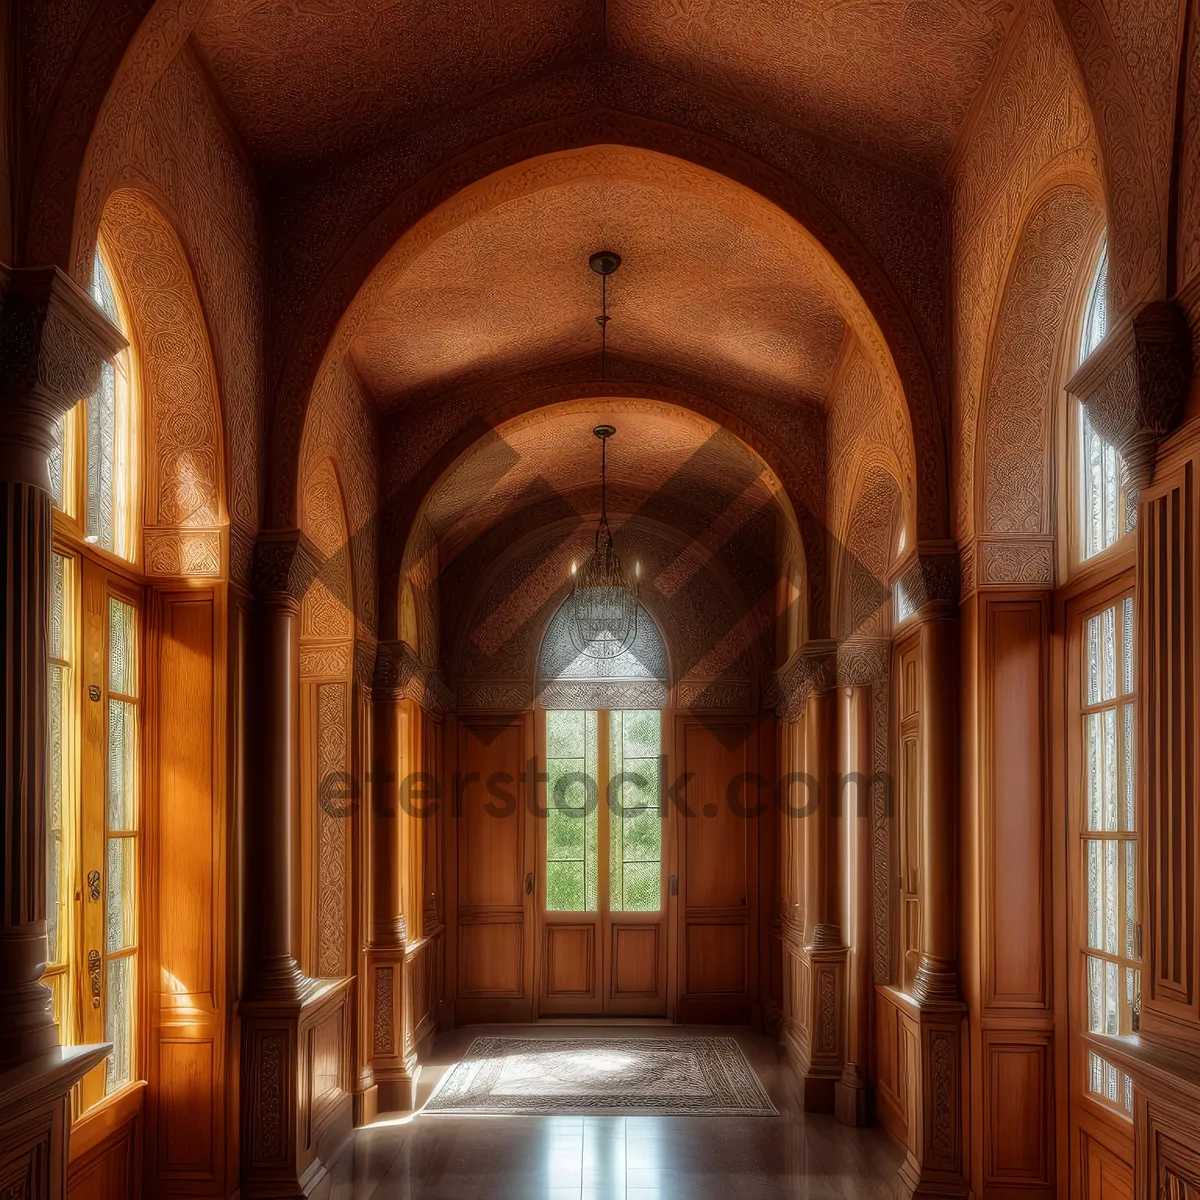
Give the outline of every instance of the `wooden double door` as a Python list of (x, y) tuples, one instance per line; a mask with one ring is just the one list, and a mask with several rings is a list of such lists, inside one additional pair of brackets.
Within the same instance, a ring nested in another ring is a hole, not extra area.
[(673, 842), (662, 804), (666, 757), (662, 713), (656, 710), (538, 711), (536, 729), (539, 769), (536, 806), (538, 991), (537, 1008), (539, 1016), (667, 1016), (667, 920), (671, 882), (668, 870)]
[(483, 713), (458, 719), (456, 799), (448, 825), (449, 955), (447, 989), (460, 1024), (558, 1017), (641, 1016), (701, 1022), (749, 1022), (763, 993), (761, 947), (770, 943), (774, 888), (774, 814), (757, 780), (771, 777), (773, 736), (752, 716), (603, 711)]

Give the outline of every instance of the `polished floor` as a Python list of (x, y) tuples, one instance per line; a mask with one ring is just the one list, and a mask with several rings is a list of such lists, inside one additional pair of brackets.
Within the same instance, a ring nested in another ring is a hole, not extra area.
[[(780, 1116), (553, 1116), (537, 1117), (424, 1115), (387, 1119), (359, 1131), (334, 1166), (332, 1200), (730, 1200), (888, 1199), (903, 1152), (880, 1128), (847, 1129), (828, 1117), (801, 1113), (790, 1073), (781, 1065), (777, 1043), (744, 1031), (734, 1034), (779, 1112)], [(438, 1037), (422, 1071), (419, 1103), (424, 1103), (444, 1073), (458, 1061), (474, 1037), (484, 1032), (530, 1036), (530, 1026), (460, 1029)], [(609, 1029), (611, 1036), (688, 1036), (703, 1032), (694, 1026)], [(548, 1037), (604, 1036), (604, 1027), (539, 1026)], [(730, 1030), (703, 1031), (727, 1036)]]

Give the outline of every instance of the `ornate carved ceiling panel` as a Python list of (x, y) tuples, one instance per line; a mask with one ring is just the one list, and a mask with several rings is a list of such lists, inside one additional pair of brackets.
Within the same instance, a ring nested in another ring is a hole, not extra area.
[(461, 0), (431, 5), (408, 0), (266, 4), (239, 0), (211, 0), (195, 31), (196, 41), (255, 157), (273, 171), (365, 146), (380, 136), (417, 125), (433, 111), (525, 81), (562, 61), (618, 55), (657, 68), (813, 131), (934, 169), (946, 160), (1020, 0), (748, 0), (695, 0), (689, 4), (612, 0), (605, 6), (586, 0), (499, 0), (485, 11)]
[(468, 0), (444, 0), (434, 4), (413, 0), (297, 0), (276, 4), (231, 0), (211, 0), (193, 36), (254, 155), (273, 169), (363, 146), (387, 126), (415, 122), (426, 113), (522, 80), (598, 39), (599, 8), (588, 0), (498, 0), (484, 9)]
[(713, 0), (665, 4), (636, 0), (609, 0), (609, 10), (615, 43), (621, 50), (719, 91), (734, 95), (752, 108), (770, 110), (817, 132), (879, 151), (897, 153), (927, 167), (944, 163), (998, 51), (1020, 0), (841, 0), (837, 3), (788, 0)]
[[(591, 352), (599, 347), (600, 280), (586, 265), (590, 252), (607, 247), (621, 252), (625, 263), (609, 283), (609, 349), (617, 355), (693, 370), (787, 399), (802, 395), (822, 398), (846, 328), (828, 289), (828, 257), (808, 238), (768, 227), (731, 188), (695, 185), (699, 172), (678, 170), (665, 158), (652, 178), (636, 180), (605, 172), (555, 183), (552, 173), (534, 190), (459, 223), (402, 265), (377, 298), (350, 350), (362, 380), (376, 399), (416, 398), (433, 391)], [(620, 167), (628, 153), (596, 156), (599, 169)]]
[(608, 446), (609, 508), (613, 513), (652, 512), (660, 519), (675, 519), (682, 527), (707, 528), (713, 542), (729, 537), (753, 513), (783, 503), (780, 484), (749, 449), (728, 431), (687, 410), (655, 402), (616, 399), (559, 404), (510, 421), (477, 443), (443, 476), (429, 496), (425, 515), (439, 539), (439, 557), (444, 569), (491, 527), (520, 510), (560, 498), (559, 516), (575, 512), (582, 518), (598, 510), (599, 444), (591, 431), (600, 422), (610, 422), (618, 429)]
[[(624, 557), (637, 558), (643, 565), (642, 599), (659, 625), (668, 646), (674, 678), (753, 678), (772, 658), (771, 621), (774, 581), (770, 561), (747, 564), (735, 583), (726, 567), (711, 558), (697, 560), (689, 543), (667, 527), (634, 519), (617, 527), (618, 546)], [(570, 562), (588, 552), (591, 530), (558, 524), (511, 545), (475, 589), (443, 594), (446, 626), (457, 629), (456, 646), (446, 657), (452, 673), (459, 679), (532, 679), (544, 626), (567, 594)]]

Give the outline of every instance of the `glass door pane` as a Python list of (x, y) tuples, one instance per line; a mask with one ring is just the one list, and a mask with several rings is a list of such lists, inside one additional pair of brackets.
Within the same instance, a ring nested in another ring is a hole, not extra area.
[(546, 907), (547, 911), (597, 912), (599, 868), (598, 857), (598, 728), (596, 711), (547, 711), (546, 716)]
[(609, 790), (610, 820), (610, 907), (612, 911), (658, 911), (661, 907), (662, 822), (661, 817), (661, 713), (656, 710), (612, 711), (610, 718), (610, 779)]

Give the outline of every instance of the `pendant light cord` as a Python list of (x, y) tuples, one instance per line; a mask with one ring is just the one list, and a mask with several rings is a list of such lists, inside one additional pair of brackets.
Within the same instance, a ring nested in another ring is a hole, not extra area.
[(602, 381), (606, 381), (606, 341), (608, 317), (606, 307), (606, 295), (607, 275), (602, 275), (602, 313), (598, 319), (602, 332)]
[[(602, 509), (600, 522), (598, 525), (595, 537), (595, 546), (598, 550), (601, 527), (608, 530), (606, 503), (606, 448), (607, 438), (601, 438), (602, 450)], [(609, 537), (611, 541), (611, 531)]]

